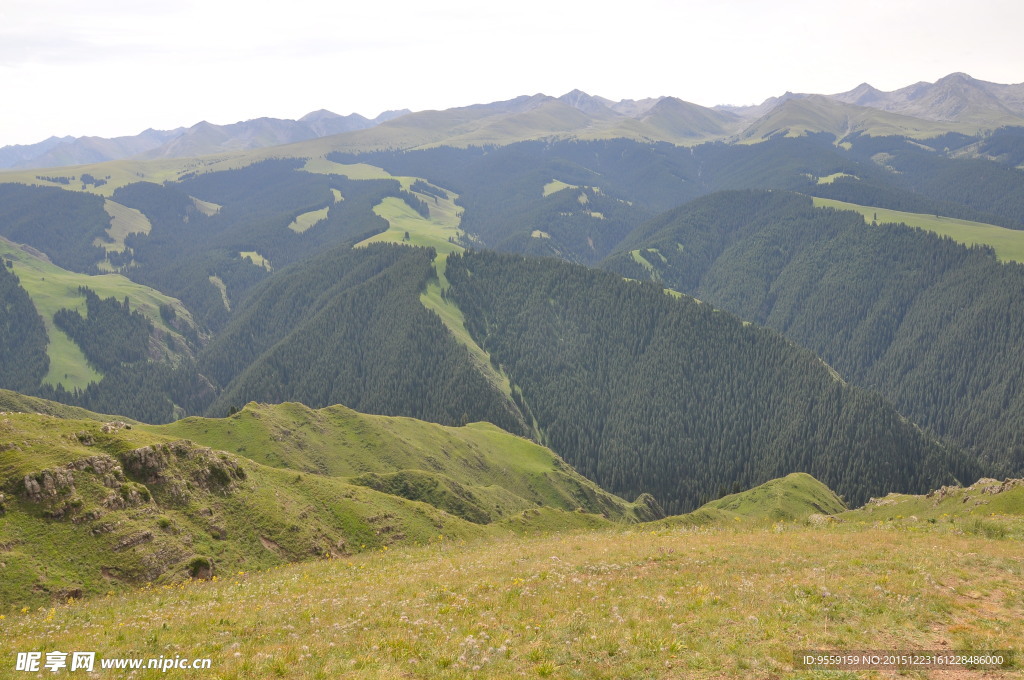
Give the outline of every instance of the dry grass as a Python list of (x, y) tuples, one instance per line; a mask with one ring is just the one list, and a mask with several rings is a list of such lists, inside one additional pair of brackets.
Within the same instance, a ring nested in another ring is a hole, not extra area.
[(874, 674), (793, 673), (792, 652), (799, 649), (937, 649), (978, 650), (1018, 648), (1024, 637), (1024, 559), (1019, 542), (888, 528), (786, 524), (756, 529), (686, 529), (605, 531), (457, 544), (441, 540), (424, 547), (399, 548), (358, 557), (284, 567), (260, 574), (222, 574), (216, 582), (199, 582), (7, 616), (0, 624), (5, 647), (13, 651), (68, 649), (99, 652), (99, 657), (179, 655), (214, 659), (208, 678), (480, 678), (549, 677), (557, 678), (806, 677), (870, 677)]

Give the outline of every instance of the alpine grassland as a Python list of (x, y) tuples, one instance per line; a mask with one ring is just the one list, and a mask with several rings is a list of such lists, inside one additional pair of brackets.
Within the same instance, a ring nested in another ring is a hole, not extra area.
[(444, 206), (428, 204), (431, 213), (429, 218), (423, 217), (400, 198), (387, 197), (374, 209), (374, 213), (387, 220), (390, 226), (388, 230), (363, 241), (358, 245), (365, 245), (377, 242), (391, 242), (404, 243), (408, 245), (434, 248), (438, 253), (443, 254), (463, 250), (453, 242), (461, 235), (455, 215), (454, 197), (447, 199)]
[[(1024, 637), (1024, 571), (1018, 541), (937, 532), (929, 525), (840, 523), (814, 526), (803, 523), (749, 524), (582, 530), (550, 535), (514, 536), (463, 541), (436, 536), (425, 545), (384, 547), (363, 554), (254, 571), (221, 572), (216, 578), (145, 587), (137, 591), (51, 605), (8, 609), (0, 627), (9, 650), (96, 650), (98, 657), (166, 657), (211, 658), (214, 677), (228, 679), (305, 678), (778, 678), (894, 677), (888, 673), (797, 670), (793, 660), (796, 650), (941, 650), (971, 652), (1016, 649)], [(960, 670), (966, 678), (1013, 677), (1015, 673)], [(961, 677), (945, 671), (905, 672), (903, 677)], [(1005, 669), (1018, 672), (1021, 664), (1010, 655)], [(160, 677), (159, 671), (141, 671), (132, 677)]]
[(489, 354), (474, 340), (465, 325), (465, 316), (456, 304), (443, 295), (450, 285), (445, 275), (447, 255), (440, 255), (435, 258), (434, 263), (437, 279), (429, 282), (420, 296), (420, 300), (423, 306), (437, 314), (456, 340), (467, 349), (474, 367), (482, 374), (508, 398), (512, 398), (512, 387), (509, 377), (499, 368), (494, 365)]
[(848, 210), (860, 213), (868, 224), (877, 223), (903, 224), (947, 237), (966, 246), (982, 245), (991, 247), (1000, 261), (1024, 262), (1024, 231), (971, 221), (941, 216), (907, 212), (854, 204), (836, 200), (814, 197), (813, 204), (817, 207), (832, 208), (840, 210)]
[(287, 227), (296, 233), (300, 234), (315, 226), (319, 223), (327, 218), (329, 208), (324, 208), (304, 213), (296, 217), (294, 221)]
[(837, 172), (829, 175), (815, 178), (816, 183), (820, 185), (827, 184), (831, 184), (838, 179), (845, 177), (850, 177), (857, 180), (857, 176), (842, 172)]
[(308, 172), (320, 174), (332, 174), (343, 175), (354, 180), (388, 179), (392, 179), (391, 175), (383, 169), (363, 163), (347, 164), (336, 163), (321, 156), (308, 158), (302, 169)]
[[(464, 235), (459, 228), (461, 208), (455, 204), (459, 196), (432, 185), (418, 177), (394, 176), (381, 168), (363, 163), (345, 164), (332, 161), (322, 157), (314, 157), (307, 160), (302, 169), (311, 173), (331, 175), (341, 175), (353, 180), (370, 180), (391, 179), (397, 181), (403, 190), (425, 204), (427, 214), (421, 214), (400, 197), (386, 197), (373, 209), (374, 213), (389, 222), (389, 229), (360, 242), (360, 246), (378, 242), (392, 242), (424, 247), (432, 247), (441, 255), (462, 250), (454, 243)], [(315, 224), (315, 220), (325, 219), (326, 210), (301, 216), (289, 227), (294, 231), (301, 233)], [(336, 203), (343, 199), (338, 191), (334, 196)]]
[(49, 400), (25, 395), (10, 390), (0, 389), (0, 411), (27, 413), (53, 416), (64, 419), (93, 420), (104, 422), (117, 420), (124, 421), (130, 424), (137, 424), (134, 420), (120, 416), (95, 413), (80, 407), (72, 406)]
[(556, 179), (545, 184), (543, 188), (542, 195), (545, 197), (564, 189), (579, 188), (577, 185), (569, 184)]
[(131, 234), (149, 234), (153, 226), (147, 217), (141, 212), (135, 209), (127, 207), (109, 199), (104, 202), (104, 210), (111, 216), (111, 227), (106, 231), (110, 241), (98, 243), (108, 251), (121, 252), (126, 249), (125, 238)]
[(250, 260), (256, 266), (262, 267), (268, 271), (272, 271), (273, 268), (269, 260), (263, 256), (257, 251), (240, 251), (239, 255), (241, 258)]
[(209, 281), (219, 293), (222, 303), (225, 309), (230, 312), (231, 310), (231, 303), (226, 285), (223, 280), (218, 275), (210, 275), (208, 278)]
[[(544, 507), (603, 513), (617, 519), (636, 515), (630, 505), (586, 480), (546, 448), (487, 423), (472, 423), (462, 427), (449, 427), (407, 418), (362, 414), (339, 405), (315, 410), (298, 403), (273, 405), (251, 403), (228, 418), (189, 418), (167, 425), (141, 427), (167, 437), (187, 439), (212, 448), (225, 450), (269, 466), (303, 473), (348, 479), (358, 485), (392, 489), (389, 493), (427, 502), (439, 483), (455, 491), (465, 507), (475, 506), (474, 515), (482, 511), (489, 521), (530, 509)], [(653, 519), (640, 509), (639, 519)]]
[(172, 308), (176, 316), (189, 326), (193, 326), (190, 313), (179, 301), (156, 290), (134, 282), (120, 274), (87, 275), (69, 271), (8, 242), (0, 239), (0, 256), (12, 263), (12, 267), (43, 320), (49, 340), (47, 351), (50, 361), (49, 370), (43, 382), (54, 386), (61, 384), (67, 389), (84, 388), (91, 382), (98, 382), (103, 375), (89, 364), (79, 346), (54, 324), (54, 314), (63, 308), (85, 313), (86, 297), (79, 289), (84, 286), (92, 290), (101, 298), (129, 299), (133, 309), (145, 315), (164, 335), (173, 340), (163, 342), (161, 353), (167, 356), (175, 356), (179, 353), (170, 347), (184, 347), (185, 343), (178, 331), (170, 326), (161, 318), (161, 306)]
[(653, 274), (655, 270), (652, 264), (643, 256), (641, 249), (631, 250), (629, 254), (636, 263), (641, 265), (644, 269)]
[[(233, 161), (239, 154), (225, 154), (220, 157), (209, 157), (198, 159), (119, 160), (61, 168), (54, 173), (42, 173), (48, 175), (55, 174), (70, 181), (65, 183), (48, 179), (37, 170), (7, 170), (0, 173), (0, 181), (6, 182), (58, 187), (74, 191), (83, 191), (107, 197), (111, 196), (118, 188), (141, 181), (149, 181), (159, 183), (176, 180), (188, 173), (223, 170), (238, 164), (249, 164), (245, 160)], [(102, 184), (86, 183), (81, 180), (87, 174), (103, 179)]]

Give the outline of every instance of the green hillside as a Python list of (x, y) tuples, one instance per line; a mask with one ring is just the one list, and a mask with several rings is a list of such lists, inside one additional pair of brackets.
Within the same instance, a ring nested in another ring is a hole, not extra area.
[[(531, 516), (543, 507), (543, 528), (598, 526), (658, 518), (660, 509), (648, 498), (629, 504), (579, 476), (550, 451), (484, 424), (451, 429), (418, 421), (365, 416), (340, 407), (318, 411), (288, 404), (275, 407), (252, 405), (225, 421), (193, 419), (162, 427), (5, 412), (0, 418), (5, 449), (0, 462), (0, 534), (4, 579), (0, 580), (0, 611), (16, 603), (38, 604), (147, 584), (172, 585), (187, 580), (275, 566), (291, 561), (387, 549), (397, 543), (463, 539), (506, 533), (503, 522)], [(203, 441), (228, 443), (238, 454), (205, 447)]]
[(806, 473), (791, 473), (785, 477), (769, 481), (752, 489), (724, 496), (718, 500), (712, 501), (689, 513), (660, 520), (652, 525), (668, 527), (686, 525), (730, 524), (742, 521), (758, 523), (768, 523), (806, 521), (811, 515), (831, 516), (846, 510), (846, 505), (831, 489)]
[(0, 389), (0, 410), (24, 413), (49, 415), (64, 419), (91, 420), (106, 422), (117, 420), (125, 421), (131, 424), (138, 424), (134, 420), (121, 416), (95, 413), (79, 407), (64, 404), (45, 399), (30, 396), (4, 389)]
[[(153, 337), (154, 354), (166, 360), (172, 360), (188, 352), (188, 344), (182, 336), (182, 330), (194, 333), (195, 327), (188, 310), (177, 300), (118, 274), (86, 275), (65, 270), (9, 242), (0, 240), (0, 257), (13, 263), (12, 271), (19, 277), (22, 286), (28, 293), (44, 322), (49, 342), (47, 348), (50, 364), (44, 382), (53, 386), (60, 384), (69, 390), (76, 388), (83, 389), (91, 382), (98, 382), (103, 376), (88, 363), (80, 347), (64, 332), (54, 325), (54, 314), (63, 309), (79, 310), (84, 314), (86, 297), (78, 288), (85, 286), (102, 298), (112, 297), (118, 300), (128, 298), (133, 309), (145, 315), (158, 331)], [(173, 310), (178, 323), (173, 327), (161, 316), (161, 307)]]
[(528, 440), (511, 435), (488, 423), (476, 423), (461, 427), (447, 427), (406, 418), (364, 415), (338, 405), (317, 410), (298, 404), (268, 405), (251, 403), (226, 419), (189, 418), (162, 426), (144, 426), (146, 430), (173, 437), (186, 438), (207, 446), (230, 451), (265, 465), (313, 474), (350, 478), (351, 482), (426, 502), (432, 493), (452, 499), (456, 494), (473, 518), (486, 518), (484, 524), (539, 505), (565, 510), (586, 509), (616, 519), (631, 518), (652, 519), (643, 507), (633, 511), (564, 464), (552, 452)]
[(924, 495), (914, 495), (891, 493), (879, 498), (874, 498), (862, 507), (838, 514), (837, 519), (844, 522), (879, 523), (902, 527), (914, 528), (926, 525), (935, 530), (958, 534), (978, 535), (999, 539), (1024, 540), (1024, 479), (1006, 479), (1002, 481), (987, 478), (979, 480), (970, 486), (943, 486)]

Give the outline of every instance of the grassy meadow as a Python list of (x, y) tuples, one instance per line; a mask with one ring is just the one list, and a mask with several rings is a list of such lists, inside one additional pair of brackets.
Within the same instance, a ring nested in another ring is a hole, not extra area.
[(135, 233), (149, 234), (153, 226), (146, 216), (137, 209), (130, 208), (108, 199), (104, 203), (104, 209), (111, 218), (111, 226), (107, 229), (108, 241), (100, 241), (95, 244), (109, 251), (122, 252), (126, 249), (125, 238), (129, 235)]
[[(774, 525), (614, 529), (463, 541), (437, 538), (425, 546), (384, 548), (367, 554), (275, 568), (263, 572), (222, 574), (216, 581), (194, 581), (7, 614), (0, 626), (8, 650), (96, 650), (99, 657), (209, 657), (213, 664), (208, 676), (225, 679), (418, 678), (837, 678), (894, 677), (888, 673), (795, 671), (794, 650), (822, 649), (983, 651), (1017, 648), (1024, 639), (1024, 566), (1019, 542), (892, 525), (778, 523)], [(906, 673), (902, 677), (1018, 677), (1020, 665), (1014, 673), (973, 671)], [(141, 671), (132, 677), (158, 677), (159, 671)]]
[(240, 251), (239, 256), (243, 259), (247, 259), (255, 265), (261, 267), (272, 272), (273, 268), (269, 260), (256, 251)]
[(295, 233), (301, 234), (325, 220), (329, 211), (329, 206), (321, 209), (304, 213), (297, 216), (287, 227)]
[(78, 291), (81, 285), (91, 289), (101, 298), (130, 299), (132, 309), (142, 313), (159, 329), (180, 339), (180, 335), (162, 320), (159, 310), (161, 305), (168, 304), (174, 308), (177, 316), (190, 321), (191, 315), (180, 302), (153, 289), (134, 282), (119, 274), (86, 275), (68, 271), (37, 257), (6, 241), (0, 239), (0, 256), (13, 262), (13, 269), (43, 320), (49, 340), (47, 351), (51, 364), (43, 382), (53, 385), (63, 384), (66, 389), (84, 388), (91, 382), (100, 380), (103, 376), (88, 364), (80, 348), (62, 331), (55, 326), (53, 319), (54, 313), (63, 308), (78, 310), (82, 315), (86, 313), (85, 297)]

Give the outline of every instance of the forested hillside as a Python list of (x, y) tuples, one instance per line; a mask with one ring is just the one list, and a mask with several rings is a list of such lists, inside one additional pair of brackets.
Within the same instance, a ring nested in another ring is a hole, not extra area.
[(28, 294), (20, 285), (19, 278), (11, 271), (10, 260), (3, 259), (0, 264), (0, 324), (0, 383), (16, 391), (33, 391), (48, 372), (49, 360), (46, 352), (47, 338), (45, 327)]
[(1024, 266), (997, 262), (989, 249), (969, 249), (922, 231), (894, 225), (867, 225), (858, 213), (813, 207), (809, 198), (784, 192), (725, 192), (696, 201), (648, 222), (624, 243), (622, 252), (606, 261), (606, 266), (627, 276), (658, 281), (776, 330), (818, 353), (852, 383), (881, 392), (915, 421), (974, 450), (977, 456), (999, 464), (1007, 474), (1024, 470), (1024, 441), (1021, 437), (1024, 396), (1020, 358), (1024, 352)]
[(515, 433), (525, 433), (526, 425), (517, 408), (473, 366), (466, 349), (456, 342), (437, 316), (422, 306), (418, 294), (435, 275), (432, 250), (385, 244), (356, 249), (339, 247), (277, 276), (258, 289), (202, 357), (202, 369), (226, 389), (210, 409), (215, 416), (253, 400), (267, 402), (300, 401), (315, 408), (340, 403), (370, 413), (405, 415), (451, 425), (486, 420)]
[(452, 285), (447, 294), (463, 310), (470, 333), (515, 382), (518, 399), (538, 421), (548, 444), (581, 472), (614, 492), (628, 496), (641, 489), (650, 492), (672, 513), (689, 509), (736, 484), (742, 489), (778, 477), (783, 470), (809, 472), (856, 503), (892, 487), (929, 489), (941, 481), (976, 476), (976, 465), (925, 435), (877, 395), (846, 385), (812, 353), (797, 347), (775, 334), (688, 298), (676, 299), (655, 285), (624, 281), (610, 274), (554, 261), (483, 252), (449, 257), (447, 276)]
[(104, 250), (93, 243), (97, 239), (103, 239), (111, 220), (103, 208), (104, 202), (102, 198), (84, 193), (67, 191), (59, 188), (29, 186), (18, 184), (0, 184), (0, 235), (13, 242), (28, 245), (45, 253), (57, 265), (76, 272), (97, 273), (96, 265), (105, 258)]

